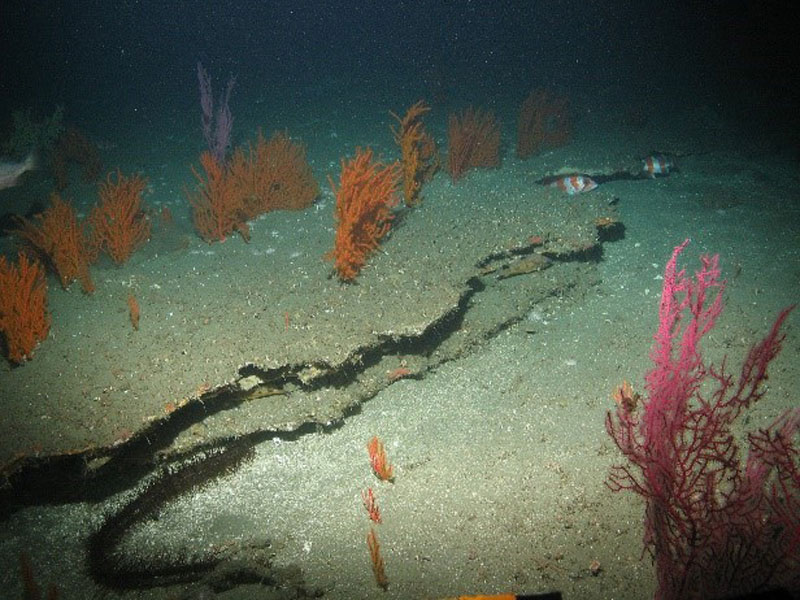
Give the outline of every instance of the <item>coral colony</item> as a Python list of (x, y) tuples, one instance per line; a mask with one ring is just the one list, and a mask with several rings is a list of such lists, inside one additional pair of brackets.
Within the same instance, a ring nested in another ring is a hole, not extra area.
[(210, 77), (199, 61), (197, 67), (202, 117), (202, 130), (210, 152), (217, 162), (224, 162), (227, 152), (231, 145), (231, 137), (233, 122), (233, 117), (229, 105), (230, 97), (236, 81), (234, 77), (230, 77), (224, 94), (220, 96), (216, 114), (214, 108), (213, 92)]
[(335, 216), (337, 227), (334, 248), (328, 256), (334, 263), (334, 268), (342, 280), (351, 281), (356, 277), (365, 263), (367, 257), (377, 249), (380, 241), (390, 230), (393, 217), (392, 208), (397, 202), (395, 196), (401, 176), (400, 162), (385, 165), (372, 159), (372, 149), (359, 150), (353, 160), (343, 161), (339, 188), (331, 180), (330, 184), (336, 197)]
[(639, 398), (627, 382), (615, 392), (616, 412), (607, 414), (606, 429), (629, 462), (612, 468), (608, 483), (611, 490), (632, 490), (646, 501), (644, 545), (654, 558), (658, 585), (656, 599), (725, 597), (730, 594), (762, 590), (776, 585), (795, 590), (800, 583), (800, 473), (792, 440), (800, 425), (800, 408), (789, 409), (768, 427), (749, 435), (749, 454), (743, 463), (731, 427), (739, 415), (766, 393), (767, 367), (780, 350), (784, 337), (779, 330), (793, 306), (783, 309), (766, 337), (750, 349), (737, 379), (726, 371), (726, 365), (706, 365), (698, 343), (712, 330), (722, 310), (722, 295), (725, 285), (719, 278), (718, 256), (701, 258), (701, 268), (692, 279), (677, 269), (677, 260), (689, 240), (676, 247), (665, 269), (658, 328), (651, 356), (654, 365), (646, 377), (646, 398)]
[[(45, 265), (54, 271), (65, 289), (77, 278), (87, 294), (95, 290), (88, 268), (104, 251), (115, 263), (122, 264), (150, 238), (150, 215), (141, 198), (148, 179), (138, 173), (128, 177), (117, 170), (110, 173), (98, 186), (99, 201), (85, 220), (79, 220), (72, 204), (53, 193), (49, 206), (39, 217), (19, 220), (16, 233), (34, 252), (33, 262), (0, 264), (0, 332), (5, 338), (6, 357), (15, 364), (32, 358), (35, 345), (46, 338), (50, 320), (46, 309)], [(272, 210), (302, 210), (312, 205), (320, 190), (306, 158), (305, 145), (292, 140), (285, 132), (276, 132), (267, 140), (260, 132), (254, 145), (235, 149), (230, 157), (226, 157), (233, 119), (228, 108), (232, 79), (214, 114), (210, 82), (204, 69), (198, 64), (203, 131), (210, 148), (200, 154), (201, 171), (192, 167), (198, 185), (185, 191), (198, 235), (209, 243), (220, 242), (236, 232), (249, 241), (249, 220)], [(335, 208), (336, 236), (333, 249), (327, 254), (342, 282), (355, 279), (390, 228), (400, 180), (406, 178), (406, 202), (417, 204), (420, 182), (428, 181), (440, 163), (431, 137), (422, 128), (420, 117), (428, 108), (420, 101), (399, 122), (395, 137), (408, 161), (413, 157), (413, 170), (397, 161), (386, 165), (374, 160), (371, 150), (357, 150), (354, 159), (343, 160), (339, 186), (331, 183), (337, 199)], [(93, 166), (92, 178), (100, 167), (95, 151), (86, 150)], [(464, 143), (484, 145), (482, 139), (473, 135)]]
[(50, 318), (46, 308), (46, 298), (47, 286), (44, 273), (44, 267), (37, 261), (30, 261), (25, 253), (19, 252), (17, 263), (7, 261), (5, 256), (0, 255), (0, 311), (0, 330), (4, 334), (7, 357), (13, 363), (20, 363), (30, 358), (36, 345), (47, 336), (50, 326)]
[[(641, 398), (627, 381), (613, 393), (618, 407), (607, 415), (606, 429), (628, 462), (613, 467), (607, 484), (613, 491), (632, 490), (646, 501), (644, 545), (655, 561), (659, 599), (705, 598), (777, 586), (800, 587), (800, 473), (793, 439), (800, 426), (800, 408), (787, 410), (769, 426), (748, 435), (749, 451), (744, 462), (731, 429), (738, 416), (766, 393), (767, 368), (780, 350), (784, 337), (779, 330), (793, 307), (782, 310), (765, 339), (751, 348), (736, 379), (725, 368), (705, 363), (699, 345), (722, 312), (723, 281), (719, 280), (718, 256), (702, 257), (700, 270), (691, 279), (676, 264), (689, 240), (675, 248), (666, 267), (651, 369), (646, 378), (646, 394)], [(142, 175), (124, 176), (118, 169), (98, 185), (99, 201), (82, 223), (71, 204), (55, 193), (42, 215), (18, 221), (17, 234), (34, 252), (19, 254), (15, 263), (0, 255), (0, 330), (7, 359), (14, 365), (29, 360), (50, 329), (45, 268), (52, 269), (65, 289), (78, 279), (87, 295), (95, 290), (88, 268), (103, 251), (117, 264), (124, 263), (150, 237), (150, 216), (141, 199), (147, 181)], [(186, 192), (198, 236), (209, 243), (221, 242), (236, 232), (249, 240), (248, 221), (270, 210), (302, 210), (320, 194), (302, 145), (282, 132), (230, 152), (233, 117), (228, 104), (236, 80), (231, 78), (215, 109), (210, 77), (198, 62), (202, 131), (209, 148), (198, 157), (202, 171), (193, 168), (197, 186)], [(420, 188), (442, 164), (433, 138), (424, 130), (422, 117), (431, 109), (421, 101), (412, 106), (392, 130), (403, 160), (387, 163), (374, 159), (372, 149), (357, 149), (352, 158), (342, 159), (338, 182), (329, 181), (335, 197), (335, 240), (328, 256), (340, 281), (353, 281), (390, 230), (401, 184), (407, 208), (420, 204)], [(251, 448), (235, 446), (180, 469), (178, 483), (168, 481), (168, 472), (110, 519), (90, 539), (89, 564), (95, 580), (117, 584), (126, 573), (131, 581), (138, 576), (115, 550), (132, 525), (153, 517), (167, 501), (191, 489), (194, 481), (229, 472), (252, 455)], [(448, 156), (444, 165), (454, 183), (474, 168), (499, 166), (500, 125), (494, 114), (471, 107), (448, 120)], [(567, 143), (572, 132), (567, 99), (534, 90), (519, 111), (517, 154), (522, 158)], [(87, 180), (97, 180), (102, 165), (94, 147), (75, 130), (65, 132), (53, 168), (57, 189), (68, 186), (67, 163), (83, 163)], [(361, 496), (370, 523), (367, 544), (377, 586), (389, 586), (375, 527), (383, 521), (374, 491), (369, 487)], [(367, 446), (371, 469), (386, 490), (395, 475), (379, 437), (372, 437)], [(128, 298), (131, 326), (136, 329), (145, 310), (131, 293)], [(215, 566), (213, 561), (191, 563), (186, 569), (195, 572)], [(388, 374), (391, 380), (410, 375), (406, 366)], [(143, 572), (164, 572), (164, 565), (150, 565)], [(166, 565), (178, 574), (182, 565)]]
[[(46, 338), (50, 323), (46, 300), (45, 266), (54, 271), (65, 289), (77, 278), (87, 294), (95, 291), (89, 268), (104, 251), (117, 265), (123, 263), (149, 239), (151, 215), (141, 198), (148, 180), (141, 173), (128, 176), (113, 170), (98, 186), (99, 201), (86, 219), (79, 220), (71, 203), (54, 193), (49, 205), (39, 217), (19, 220), (16, 234), (30, 246), (35, 258), (0, 265), (0, 333), (5, 339), (5, 354), (15, 365), (31, 358), (36, 345)], [(271, 210), (302, 210), (312, 205), (320, 190), (307, 161), (305, 146), (279, 131), (266, 140), (259, 132), (255, 145), (230, 151), (233, 117), (228, 103), (236, 80), (230, 79), (215, 108), (210, 76), (198, 62), (202, 131), (209, 148), (199, 155), (200, 169), (192, 167), (197, 186), (185, 190), (197, 234), (208, 243), (221, 242), (234, 233), (249, 241), (249, 221)], [(401, 180), (407, 206), (419, 204), (420, 185), (430, 180), (441, 164), (437, 147), (421, 121), (429, 108), (422, 100), (411, 106), (392, 131), (404, 160), (386, 164), (373, 159), (373, 151), (357, 149), (353, 159), (343, 159), (338, 185), (330, 180), (336, 199), (334, 214), (336, 233), (333, 249), (326, 255), (341, 281), (353, 281), (391, 228)], [(499, 125), (492, 114), (469, 108), (463, 115), (451, 115), (449, 131), (449, 170), (454, 181), (469, 169), (499, 165)], [(102, 167), (97, 150), (78, 130), (67, 128), (55, 144), (53, 170), (58, 190), (67, 187), (66, 166), (70, 161), (83, 165), (86, 181), (98, 180)]]
[[(388, 589), (389, 582), (385, 571), (385, 567), (376, 532), (375, 525), (381, 525), (382, 519), (372, 487), (361, 493), (363, 503), (371, 522), (370, 528), (366, 539), (374, 577), (377, 585), (384, 590)], [(387, 482), (394, 480), (394, 469), (388, 461), (383, 444), (377, 436), (373, 436), (367, 444), (367, 448), (370, 464), (375, 475), (381, 480)]]
[(391, 481), (394, 477), (394, 468), (389, 462), (387, 458), (384, 446), (378, 437), (374, 436), (369, 442), (367, 447), (370, 463), (376, 476), (383, 481)]

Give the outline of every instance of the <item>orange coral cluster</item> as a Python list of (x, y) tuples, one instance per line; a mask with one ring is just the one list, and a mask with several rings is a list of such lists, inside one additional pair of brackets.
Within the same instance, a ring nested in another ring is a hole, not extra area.
[(250, 236), (247, 221), (263, 213), (275, 210), (301, 210), (311, 205), (319, 192), (318, 184), (314, 179), (306, 159), (305, 148), (302, 144), (292, 141), (286, 132), (277, 132), (268, 141), (259, 133), (256, 145), (246, 152), (241, 149), (236, 149), (229, 165), (220, 164), (209, 152), (201, 154), (201, 163), (205, 172), (205, 177), (192, 168), (198, 183), (198, 192), (186, 192), (192, 208), (195, 227), (202, 238), (208, 242), (221, 241), (236, 230), (247, 240)]
[(450, 114), (448, 125), (448, 170), (454, 183), (468, 170), (479, 167), (497, 167), (500, 163), (499, 151), (500, 141), (500, 128), (499, 123), (492, 112), (485, 112), (469, 107), (459, 115)]
[(78, 221), (74, 208), (69, 202), (63, 200), (55, 192), (51, 197), (51, 204), (42, 214), (36, 215), (34, 219), (21, 218), (16, 233), (27, 242), (48, 261), (58, 276), (64, 290), (76, 279), (80, 280), (84, 292), (91, 293), (95, 290), (89, 272), (90, 254), (87, 247), (82, 226)]
[(112, 174), (108, 175), (107, 180), (99, 185), (99, 203), (92, 209), (88, 220), (92, 228), (91, 245), (95, 253), (104, 249), (116, 264), (123, 264), (136, 249), (150, 238), (151, 225), (141, 205), (141, 195), (148, 181), (138, 174), (127, 178), (117, 169), (115, 182), (112, 178)]
[(199, 158), (205, 173), (205, 177), (192, 166), (192, 171), (198, 182), (198, 190), (195, 192), (185, 191), (191, 206), (194, 225), (200, 236), (207, 242), (224, 241), (233, 231), (238, 231), (245, 239), (249, 241), (249, 230), (244, 209), (243, 197), (239, 191), (235, 180), (228, 175), (223, 165), (218, 162), (210, 152), (204, 151)]
[(408, 109), (402, 120), (396, 113), (389, 113), (400, 123), (398, 128), (391, 127), (395, 141), (400, 146), (402, 155), (404, 194), (406, 206), (414, 206), (420, 202), (419, 193), (422, 183), (431, 179), (439, 165), (438, 154), (434, 138), (423, 128), (422, 115), (429, 111), (430, 107), (420, 100)]
[(8, 359), (16, 364), (30, 358), (38, 342), (45, 339), (49, 331), (50, 318), (46, 308), (47, 287), (43, 267), (39, 262), (30, 260), (21, 251), (18, 256), (18, 264), (9, 263), (4, 256), (0, 255), (0, 328), (5, 340), (5, 349)]
[[(377, 436), (373, 436), (367, 445), (368, 454), (373, 471), (381, 480), (390, 481), (394, 477), (393, 468), (388, 462), (383, 444)], [(375, 529), (372, 525), (366, 539), (370, 555), (374, 577), (378, 586), (385, 590), (388, 588), (388, 579), (385, 572), (385, 567)], [(382, 523), (381, 515), (372, 487), (362, 493), (362, 501), (371, 521), (376, 524)]]
[(393, 217), (392, 208), (396, 203), (395, 196), (401, 174), (399, 161), (388, 165), (373, 161), (372, 149), (358, 149), (355, 158), (349, 161), (342, 160), (342, 170), (338, 190), (330, 177), (330, 184), (336, 197), (336, 204), (334, 214), (337, 224), (334, 249), (326, 256), (334, 261), (334, 268), (342, 280), (351, 281), (356, 277), (365, 263), (367, 256), (377, 249), (381, 240), (390, 230)]
[(319, 193), (319, 187), (312, 174), (311, 169), (306, 159), (305, 148), (302, 144), (292, 141), (286, 132), (277, 132), (267, 141), (259, 131), (255, 147), (250, 146), (247, 156), (241, 149), (237, 149), (232, 159), (229, 171), (231, 176), (237, 183), (243, 196), (245, 210), (248, 220), (271, 210), (302, 210), (311, 205)]
[(551, 149), (565, 145), (570, 140), (572, 129), (568, 107), (568, 101), (567, 97), (551, 95), (547, 90), (533, 90), (522, 104), (519, 113), (518, 119), (516, 152), (518, 157), (523, 158), (536, 154), (546, 149)]

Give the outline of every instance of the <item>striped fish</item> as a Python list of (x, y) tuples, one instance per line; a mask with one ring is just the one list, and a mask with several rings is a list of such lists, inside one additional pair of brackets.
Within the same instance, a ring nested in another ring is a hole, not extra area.
[(669, 157), (663, 154), (655, 153), (642, 159), (642, 173), (651, 178), (654, 178), (658, 176), (667, 176), (675, 167), (674, 161)]
[(597, 189), (598, 185), (591, 177), (584, 175), (576, 174), (574, 175), (569, 175), (557, 178), (549, 183), (549, 186), (557, 188), (569, 195), (573, 195), (588, 192)]

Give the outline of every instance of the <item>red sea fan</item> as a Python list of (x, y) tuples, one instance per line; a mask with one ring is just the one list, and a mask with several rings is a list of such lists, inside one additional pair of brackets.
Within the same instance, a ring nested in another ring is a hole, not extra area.
[[(745, 465), (730, 427), (743, 410), (766, 394), (767, 367), (780, 350), (784, 337), (779, 330), (793, 307), (783, 309), (765, 338), (750, 349), (737, 380), (726, 372), (724, 361), (720, 367), (705, 364), (698, 343), (713, 327), (722, 310), (723, 282), (719, 280), (718, 257), (702, 257), (702, 266), (692, 279), (677, 269), (677, 259), (689, 240), (676, 248), (665, 270), (659, 326), (651, 356), (655, 367), (646, 375), (647, 394), (639, 411), (633, 402), (618, 402), (616, 413), (607, 415), (606, 429), (629, 462), (612, 468), (608, 483), (611, 490), (631, 489), (646, 500), (644, 548), (654, 557), (658, 584), (656, 599), (711, 598), (781, 586), (790, 589), (800, 589), (800, 480), (797, 450), (792, 442), (800, 426), (800, 408), (788, 410), (770, 426), (749, 435), (750, 450)], [(713, 299), (706, 297), (709, 291), (716, 293)]]

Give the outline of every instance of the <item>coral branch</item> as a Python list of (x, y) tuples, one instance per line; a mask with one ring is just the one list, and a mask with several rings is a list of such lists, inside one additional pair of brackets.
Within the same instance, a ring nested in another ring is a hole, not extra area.
[(500, 141), (500, 128), (499, 123), (492, 112), (484, 113), (469, 106), (461, 115), (450, 115), (448, 123), (448, 170), (453, 182), (457, 181), (465, 172), (473, 168), (482, 167), (497, 167), (500, 163), (499, 151)]
[(204, 151), (199, 158), (205, 172), (205, 178), (192, 166), (192, 171), (198, 182), (198, 188), (196, 192), (185, 191), (192, 208), (192, 214), (195, 227), (201, 237), (207, 242), (224, 241), (233, 231), (238, 231), (245, 240), (249, 240), (249, 229), (246, 222), (243, 196), (235, 180), (231, 177), (220, 162), (210, 152)]
[(79, 223), (73, 206), (62, 199), (57, 193), (52, 193), (50, 206), (43, 212), (32, 219), (20, 218), (16, 233), (34, 248), (51, 266), (58, 276), (63, 288), (66, 289), (75, 279), (79, 279), (85, 293), (92, 293), (95, 289), (89, 273), (90, 254), (84, 238), (83, 228)]
[(395, 195), (400, 176), (400, 164), (396, 162), (388, 165), (372, 161), (372, 149), (357, 150), (356, 157), (349, 161), (342, 160), (342, 169), (339, 188), (330, 179), (330, 184), (336, 197), (335, 217), (337, 226), (334, 248), (326, 257), (334, 261), (334, 268), (341, 279), (347, 281), (353, 280), (364, 266), (367, 256), (377, 249), (381, 240), (389, 231), (393, 217), (391, 209), (396, 203)]
[(0, 329), (5, 339), (5, 348), (8, 359), (14, 363), (20, 363), (30, 358), (38, 342), (46, 338), (50, 328), (50, 318), (46, 308), (46, 296), (47, 290), (44, 269), (38, 261), (29, 261), (26, 254), (19, 252), (17, 265), (7, 262), (5, 256), (0, 255)]
[(370, 520), (378, 524), (382, 522), (380, 511), (375, 498), (372, 488), (368, 488), (367, 490), (362, 492), (362, 501), (369, 516)]
[(571, 137), (572, 127), (569, 115), (568, 102), (567, 98), (552, 95), (545, 90), (541, 89), (532, 91), (522, 104), (520, 108), (518, 119), (516, 152), (518, 157), (525, 158), (533, 154), (537, 154), (544, 150), (554, 148), (565, 145)]
[(106, 181), (99, 185), (99, 203), (92, 209), (88, 220), (92, 227), (92, 246), (98, 250), (105, 250), (116, 264), (123, 264), (136, 249), (149, 239), (151, 226), (141, 205), (141, 195), (148, 181), (138, 174), (128, 178), (117, 169), (115, 182), (112, 177), (113, 173), (108, 174)]
[(409, 108), (402, 119), (395, 113), (389, 112), (398, 122), (399, 128), (391, 127), (395, 141), (401, 147), (403, 172), (404, 197), (406, 206), (414, 206), (420, 202), (419, 193), (422, 183), (431, 179), (439, 164), (438, 155), (435, 142), (430, 134), (425, 131), (422, 116), (429, 111), (430, 107), (420, 100)]
[(718, 256), (701, 258), (701, 269), (690, 279), (677, 266), (678, 257), (688, 242), (676, 247), (666, 266), (659, 313), (660, 321), (651, 355), (654, 366), (646, 377), (647, 396), (638, 412), (638, 398), (627, 385), (616, 391), (617, 409), (606, 417), (606, 429), (630, 463), (613, 467), (607, 484), (613, 490), (629, 489), (646, 499), (645, 546), (655, 559), (658, 582), (657, 599), (721, 597), (781, 584), (795, 590), (800, 583), (800, 482), (794, 438), (800, 425), (800, 409), (787, 411), (769, 427), (749, 436), (750, 450), (746, 464), (742, 465), (740, 451), (730, 427), (743, 410), (764, 396), (768, 365), (780, 351), (783, 340), (780, 328), (793, 307), (782, 310), (766, 337), (751, 348), (736, 382), (723, 368), (705, 364), (698, 344), (713, 327), (721, 312), (724, 283), (719, 280)]
[(386, 481), (392, 480), (394, 476), (393, 468), (389, 463), (385, 451), (384, 446), (377, 436), (374, 436), (369, 442), (367, 446), (370, 462), (374, 472), (379, 479)]
[(130, 293), (127, 300), (129, 311), (129, 316), (131, 324), (134, 330), (138, 331), (139, 327), (140, 313), (140, 309), (139, 304), (135, 296), (131, 293)]
[(82, 166), (82, 177), (84, 182), (94, 182), (99, 178), (103, 167), (98, 148), (82, 131), (72, 126), (69, 126), (62, 130), (53, 149), (51, 167), (57, 190), (64, 190), (69, 184), (69, 164), (74, 163)]
[(306, 159), (304, 146), (291, 140), (286, 132), (275, 133), (268, 141), (259, 133), (255, 147), (250, 147), (246, 154), (241, 148), (236, 150), (229, 165), (225, 165), (209, 152), (204, 152), (200, 159), (205, 172), (205, 177), (192, 168), (193, 173), (198, 181), (198, 192), (185, 191), (191, 205), (195, 227), (202, 238), (208, 242), (222, 241), (234, 231), (238, 231), (246, 241), (250, 238), (247, 221), (263, 213), (275, 210), (301, 210), (311, 205), (320, 191)]
[(305, 147), (300, 143), (292, 141), (286, 132), (277, 132), (267, 141), (259, 131), (255, 147), (250, 147), (248, 154), (237, 148), (231, 161), (229, 174), (242, 197), (246, 218), (251, 219), (261, 214), (274, 210), (301, 210), (311, 205), (319, 193), (319, 187), (312, 174), (311, 169), (306, 159)]
[(387, 589), (389, 584), (385, 571), (384, 562), (380, 550), (380, 546), (374, 529), (371, 527), (367, 537), (367, 543), (372, 565), (372, 568), (377, 585), (383, 589)]

